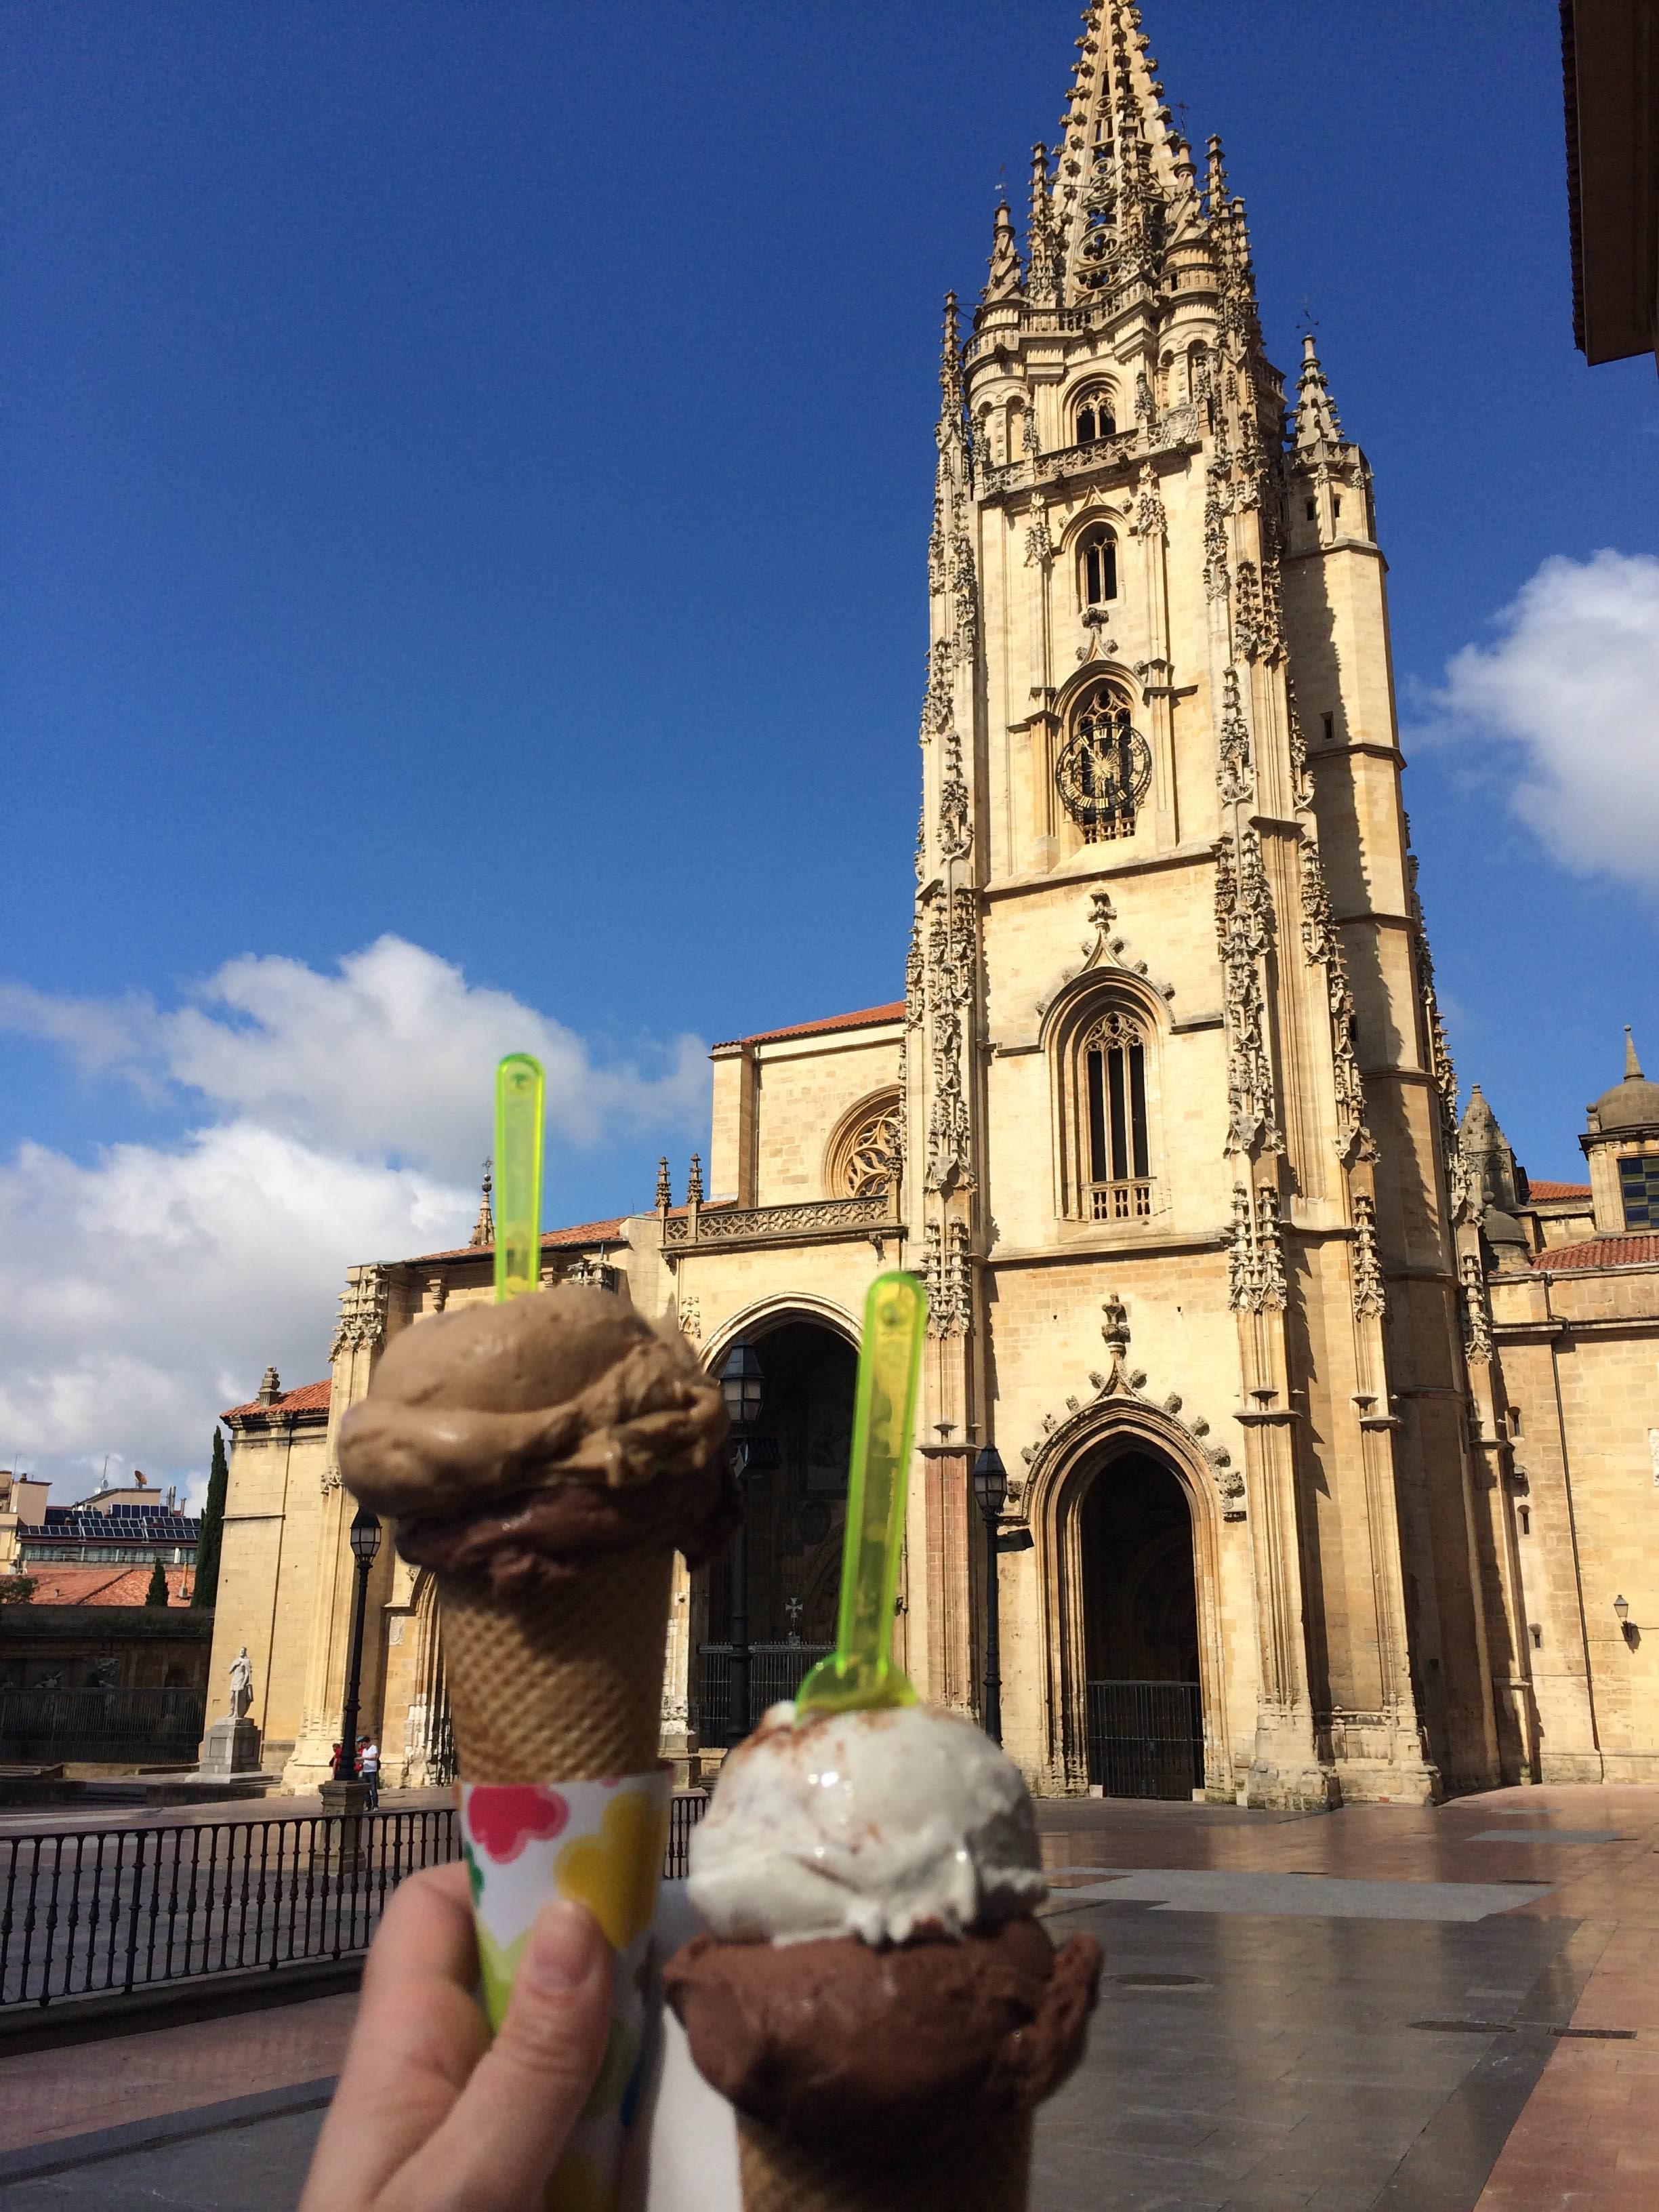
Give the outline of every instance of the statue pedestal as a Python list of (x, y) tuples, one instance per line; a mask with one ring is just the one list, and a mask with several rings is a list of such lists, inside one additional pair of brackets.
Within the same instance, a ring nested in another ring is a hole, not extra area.
[(226, 1716), (210, 1725), (201, 1746), (198, 1772), (201, 1778), (213, 1779), (258, 1773), (261, 1770), (262, 1742), (260, 1729), (247, 1717)]

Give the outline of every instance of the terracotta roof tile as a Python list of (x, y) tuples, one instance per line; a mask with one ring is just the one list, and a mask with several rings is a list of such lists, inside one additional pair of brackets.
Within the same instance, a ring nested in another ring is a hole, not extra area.
[[(543, 1249), (620, 1241), (625, 1216), (612, 1219), (544, 1231), (540, 1241)], [(416, 1264), (422, 1261), (463, 1259), (476, 1255), (493, 1257), (494, 1243), (484, 1243), (418, 1255), (404, 1264)]]
[[(47, 1561), (25, 1564), (25, 1572), (36, 1584), (31, 1602), (36, 1606), (142, 1607), (146, 1600), (153, 1571), (149, 1564), (127, 1567), (94, 1564), (84, 1565)], [(163, 1565), (171, 1602), (177, 1607), (185, 1598), (195, 1570), (188, 1565)]]
[(902, 1019), (906, 1010), (905, 1001), (901, 1001), (758, 1033), (717, 1044), (713, 1049), (725, 1049), (738, 1044), (754, 1044), (863, 1026), (874, 1026)]
[(330, 1406), (332, 1380), (325, 1378), (283, 1393), (269, 1406), (258, 1400), (228, 1409), (220, 1418), (228, 1420), (258, 1416), (276, 1412), (291, 1414), (321, 1412), (325, 1414)]
[(1528, 1178), (1529, 1200), (1544, 1202), (1577, 1200), (1589, 1200), (1591, 1196), (1591, 1185)]
[(1659, 1264), (1659, 1234), (1637, 1233), (1600, 1237), (1572, 1245), (1550, 1249), (1534, 1255), (1534, 1268), (1553, 1272), (1577, 1271), (1626, 1266)]

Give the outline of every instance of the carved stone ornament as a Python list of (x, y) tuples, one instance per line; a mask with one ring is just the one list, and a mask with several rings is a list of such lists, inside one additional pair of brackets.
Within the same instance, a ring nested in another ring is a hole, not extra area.
[(1376, 1158), (1376, 1147), (1367, 1122), (1365, 1100), (1355, 1042), (1356, 1005), (1347, 976), (1341, 941), (1335, 929), (1321, 855), (1313, 837), (1304, 830), (1300, 845), (1303, 943), (1309, 964), (1326, 964), (1337, 1121), (1334, 1147), (1344, 1164)]
[(678, 1325), (684, 1334), (693, 1341), (701, 1340), (702, 1331), (700, 1301), (695, 1292), (682, 1297), (678, 1301)]
[(1024, 539), (1024, 564), (1028, 567), (1046, 568), (1054, 557), (1054, 549), (1047, 509), (1038, 508), (1026, 530)]
[(963, 1220), (951, 1219), (941, 1231), (939, 1223), (927, 1223), (925, 1231), (923, 1280), (928, 1294), (927, 1334), (939, 1339), (964, 1336), (969, 1326), (971, 1310), (969, 1231)]
[(1164, 538), (1167, 536), (1168, 521), (1166, 510), (1158, 492), (1157, 472), (1149, 461), (1142, 464), (1138, 482), (1135, 520), (1131, 527), (1131, 534), (1143, 538)]
[(1248, 660), (1254, 661), (1261, 653), (1265, 641), (1260, 581), (1255, 563), (1242, 560), (1238, 567), (1235, 599), (1234, 634), (1237, 647)]
[(1383, 1318), (1387, 1310), (1386, 1288), (1381, 1269), (1374, 1200), (1362, 1193), (1354, 1199), (1354, 1241), (1352, 1263), (1353, 1309), (1357, 1318)]
[(942, 1192), (972, 1183), (971, 1124), (964, 1084), (963, 1054), (966, 1022), (971, 1016), (976, 969), (978, 924), (975, 894), (969, 887), (959, 886), (951, 892), (937, 887), (923, 896), (921, 999), (925, 1019), (930, 1026), (931, 1096), (927, 1120), (927, 1188)]
[(1471, 1252), (1463, 1255), (1460, 1269), (1463, 1302), (1463, 1333), (1466, 1358), (1472, 1362), (1487, 1363), (1492, 1357), (1492, 1318), (1486, 1279), (1479, 1258)]
[(1039, 1443), (1021, 1448), (1024, 1474), (1010, 1474), (1009, 1503), (1017, 1514), (1024, 1509), (1031, 1476), (1040, 1455), (1056, 1444), (1063, 1449), (1070, 1431), (1082, 1427), (1114, 1400), (1152, 1406), (1185, 1433), (1207, 1465), (1226, 1519), (1242, 1519), (1245, 1483), (1227, 1448), (1209, 1444), (1210, 1425), (1203, 1417), (1182, 1418), (1182, 1397), (1172, 1391), (1158, 1401), (1147, 1394), (1147, 1375), (1127, 1368), (1127, 1358), (1131, 1335), (1127, 1306), (1115, 1293), (1109, 1293), (1102, 1307), (1105, 1318), (1101, 1332), (1111, 1358), (1107, 1373), (1091, 1370), (1088, 1379), (1092, 1395), (1085, 1399), (1079, 1394), (1066, 1397), (1063, 1414), (1046, 1413), (1039, 1423)]
[(946, 732), (939, 810), (939, 838), (940, 856), (945, 860), (965, 858), (972, 841), (969, 792), (963, 775), (960, 738), (953, 727)]
[(1418, 860), (1409, 848), (1409, 819), (1405, 824), (1408, 848), (1407, 857), (1413, 944), (1429, 1050), (1429, 1070), (1438, 1099), (1442, 1141), (1446, 1162), (1453, 1220), (1479, 1220), (1482, 1207), (1462, 1155), (1457, 1110), (1458, 1085), (1447, 1043), (1443, 1020), (1438, 1009), (1432, 960), (1418, 888)]
[(1264, 1184), (1255, 1189), (1254, 1206), (1246, 1186), (1235, 1185), (1228, 1251), (1229, 1303), (1233, 1310), (1283, 1310), (1287, 1304), (1288, 1289), (1279, 1196), (1273, 1186)]
[(1258, 964), (1273, 943), (1275, 926), (1257, 832), (1248, 830), (1236, 849), (1231, 835), (1224, 835), (1217, 845), (1216, 917), (1228, 1036), (1228, 1127), (1224, 1152), (1228, 1155), (1285, 1149), (1277, 1121), (1272, 1071), (1266, 1041), (1266, 1006)]
[(898, 1132), (900, 1115), (900, 1097), (896, 1094), (876, 1103), (851, 1130), (846, 1132), (837, 1145), (830, 1177), (833, 1189), (856, 1197), (884, 1196), (890, 1190), (899, 1164)]
[(1224, 672), (1223, 706), (1218, 732), (1218, 782), (1223, 801), (1230, 805), (1250, 799), (1255, 790), (1254, 767), (1249, 729), (1243, 709), (1237, 671), (1231, 665)]
[(939, 639), (931, 647), (928, 659), (928, 676), (921, 725), (921, 740), (925, 744), (933, 736), (951, 727), (953, 718), (953, 696), (951, 671), (951, 645), (948, 640)]
[(357, 1270), (357, 1280), (349, 1283), (340, 1297), (341, 1310), (331, 1346), (331, 1362), (349, 1348), (374, 1348), (385, 1340), (389, 1284), (384, 1267), (368, 1265)]

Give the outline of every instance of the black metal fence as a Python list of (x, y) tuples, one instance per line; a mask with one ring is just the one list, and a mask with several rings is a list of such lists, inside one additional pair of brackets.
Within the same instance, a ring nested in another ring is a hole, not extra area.
[(194, 1761), (204, 1731), (205, 1691), (198, 1689), (94, 1687), (71, 1688), (0, 1688), (0, 1759), (16, 1762), (165, 1763)]
[(1088, 1778), (1108, 1796), (1186, 1800), (1204, 1783), (1201, 1687), (1189, 1682), (1107, 1681), (1086, 1683)]
[[(364, 1817), (302, 1816), (0, 1838), (0, 2007), (47, 2005), (65, 1998), (123, 1994), (190, 1978), (341, 1959), (367, 1948), (391, 1892), (408, 1874), (456, 1857), (459, 1843), (453, 1807), (398, 1810)], [(708, 1803), (700, 1793), (672, 1797), (665, 1876), (684, 1876), (691, 1830)]]
[[(751, 1721), (757, 1721), (769, 1705), (793, 1698), (810, 1668), (834, 1649), (833, 1645), (783, 1642), (750, 1644), (750, 1703)], [(702, 1741), (714, 1746), (724, 1741), (728, 1713), (731, 1645), (721, 1643), (700, 1645), (700, 1703), (696, 1723)]]

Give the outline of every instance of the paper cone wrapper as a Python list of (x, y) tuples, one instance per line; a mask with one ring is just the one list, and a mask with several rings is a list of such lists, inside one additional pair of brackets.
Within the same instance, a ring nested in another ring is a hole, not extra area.
[(527, 1932), (542, 1906), (555, 1894), (579, 1900), (594, 1913), (614, 1953), (611, 2033), (598, 2082), (547, 2190), (546, 2212), (610, 2212), (620, 2204), (620, 2178), (654, 2021), (647, 2011), (651, 1928), (666, 1846), (670, 1773), (658, 1760), (672, 1553), (665, 1549), (589, 1554), (567, 1583), (516, 1605), (440, 1579), (443, 1647), (459, 1772), (464, 1849), (472, 1893), (485, 2002), (492, 2030), (500, 2026)]
[(517, 1966), (536, 1917), (551, 1896), (577, 1900), (594, 1914), (613, 1952), (611, 2025), (598, 2080), (547, 2189), (546, 2212), (608, 2212), (620, 2203), (620, 2176), (645, 2077), (653, 2023), (647, 2013), (652, 1926), (667, 1838), (670, 1772), (661, 1765), (648, 1772), (606, 1781), (459, 1785), (464, 1856), (471, 1888), (485, 2006), (493, 2032), (504, 2019)]
[(850, 2139), (832, 2152), (805, 2146), (741, 2114), (738, 2122), (744, 2212), (1024, 2212), (1028, 2199), (1031, 2144), (1030, 2113), (965, 2115), (944, 2143), (906, 2163), (862, 2160)]

